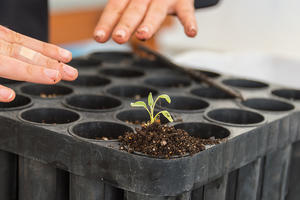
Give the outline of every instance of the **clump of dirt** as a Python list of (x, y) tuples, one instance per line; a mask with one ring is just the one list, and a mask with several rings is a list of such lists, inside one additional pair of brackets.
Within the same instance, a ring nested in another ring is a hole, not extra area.
[(173, 117), (175, 123), (176, 122), (183, 122), (183, 119), (179, 117)]
[(174, 156), (179, 156), (192, 155), (201, 151), (205, 150), (205, 145), (219, 144), (221, 140), (215, 139), (202, 139), (191, 136), (185, 131), (181, 129), (177, 129), (173, 126), (163, 125), (159, 123), (154, 123), (150, 125), (143, 124), (140, 128), (136, 128), (136, 133), (132, 132), (126, 132), (123, 136), (119, 136), (120, 148), (122, 150), (128, 151), (129, 153), (138, 152), (159, 158), (170, 158)]
[(49, 94), (41, 93), (40, 96), (42, 98), (55, 98), (58, 96), (55, 94)]
[(141, 95), (135, 95), (134, 98), (136, 100), (140, 100), (142, 98)]
[(96, 140), (101, 140), (106, 141), (114, 139), (111, 137), (106, 137), (102, 136), (104, 137), (95, 137)]
[(47, 124), (58, 125), (55, 123), (47, 123), (46, 120), (42, 120), (42, 124)]

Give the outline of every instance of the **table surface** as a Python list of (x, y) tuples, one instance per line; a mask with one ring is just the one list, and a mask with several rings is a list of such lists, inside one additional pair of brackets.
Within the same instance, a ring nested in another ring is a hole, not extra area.
[(103, 44), (98, 43), (93, 40), (86, 40), (84, 41), (80, 41), (80, 42), (62, 45), (61, 46), (71, 51), (74, 59), (74, 57), (82, 56), (88, 54), (92, 52), (99, 51), (130, 51), (131, 49), (128, 43), (121, 45), (117, 44), (111, 40)]
[(300, 59), (289, 57), (271, 54), (260, 52), (220, 52), (205, 50), (196, 50), (192, 51), (186, 52), (169, 57), (179, 64), (195, 68), (202, 68), (215, 71), (226, 74), (229, 74), (237, 76), (264, 81), (282, 85), (287, 87), (291, 87), (300, 89), (300, 80), (299, 76), (300, 72)]

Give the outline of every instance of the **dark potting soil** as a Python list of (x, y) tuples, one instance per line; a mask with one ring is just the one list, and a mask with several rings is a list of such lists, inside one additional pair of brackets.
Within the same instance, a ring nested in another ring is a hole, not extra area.
[(120, 148), (122, 150), (128, 151), (129, 153), (138, 152), (154, 157), (161, 158), (170, 158), (175, 156), (179, 156), (192, 155), (206, 149), (205, 148), (205, 145), (211, 145), (218, 144), (222, 141), (218, 139), (204, 139), (198, 138), (191, 136), (185, 131), (181, 129), (177, 129), (173, 126), (163, 125), (159, 123), (154, 123), (150, 125), (143, 124), (140, 128), (136, 128), (136, 133), (132, 132), (126, 132), (123, 136), (119, 136)]

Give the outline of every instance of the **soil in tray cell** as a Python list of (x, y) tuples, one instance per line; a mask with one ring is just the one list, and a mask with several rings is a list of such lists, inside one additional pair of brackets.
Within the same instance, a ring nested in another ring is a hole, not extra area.
[(124, 136), (119, 136), (119, 141), (121, 144), (120, 150), (125, 150), (131, 153), (135, 152), (139, 152), (153, 157), (162, 158), (170, 158), (175, 156), (179, 156), (192, 155), (206, 149), (205, 148), (205, 145), (211, 145), (218, 144), (222, 141), (219, 139), (204, 139), (198, 138), (191, 136), (185, 131), (181, 129), (177, 129), (173, 126), (164, 125), (156, 122), (149, 125), (143, 124), (140, 128), (136, 128), (136, 133), (132, 132), (126, 132)]

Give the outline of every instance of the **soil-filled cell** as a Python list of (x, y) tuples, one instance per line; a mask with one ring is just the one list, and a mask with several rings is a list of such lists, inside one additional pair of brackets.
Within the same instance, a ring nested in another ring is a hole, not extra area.
[(21, 114), (21, 118), (27, 121), (36, 123), (45, 124), (49, 124), (53, 125), (58, 124), (65, 124), (73, 122), (79, 119), (80, 118), (79, 114), (76, 113), (68, 110), (55, 108), (36, 108), (34, 109), (28, 110), (22, 113)]
[(109, 79), (102, 77), (101, 77), (94, 75), (80, 75), (76, 80), (69, 82), (65, 82), (65, 83), (76, 86), (83, 87), (90, 87), (103, 86), (108, 85), (111, 81)]
[(117, 108), (121, 105), (121, 101), (115, 98), (107, 96), (102, 95), (98, 95), (87, 94), (83, 95), (74, 95), (65, 99), (65, 102), (66, 106), (76, 109), (86, 111), (108, 111), (112, 109)]
[(101, 61), (93, 59), (83, 58), (74, 58), (67, 64), (69, 65), (76, 68), (82, 68), (97, 67), (101, 65)]
[(167, 88), (177, 88), (186, 87), (190, 85), (191, 83), (187, 78), (172, 76), (164, 76), (166, 77), (161, 76), (161, 77), (150, 78), (145, 80), (145, 83), (153, 86)]
[(280, 97), (292, 100), (300, 100), (300, 90), (292, 89), (280, 89), (276, 90), (273, 90), (272, 93), (273, 94), (279, 97)]
[(101, 61), (105, 63), (119, 63), (128, 60), (132, 60), (134, 58), (134, 54), (130, 52), (93, 52), (95, 53), (91, 53), (89, 56), (90, 59)]
[(93, 122), (87, 122), (78, 124), (71, 128), (70, 132), (74, 135), (86, 139), (103, 140), (103, 141), (116, 139), (119, 137), (118, 136), (122, 135), (126, 132), (133, 132), (133, 131), (130, 127), (117, 123), (111, 122), (95, 121)]
[(291, 104), (281, 101), (273, 99), (259, 98), (252, 98), (254, 99), (249, 99), (242, 102), (242, 103), (244, 106), (258, 110), (267, 111), (289, 111), (295, 108), (294, 107), (292, 104)]
[(181, 112), (181, 111), (194, 112), (198, 112), (202, 111), (208, 107), (209, 105), (209, 103), (205, 101), (198, 98), (189, 97), (183, 96), (171, 96), (171, 103), (169, 104), (164, 100), (162, 99), (158, 100), (157, 105), (162, 108), (164, 109), (176, 111)]
[(230, 135), (230, 131), (227, 129), (217, 125), (206, 123), (190, 122), (192, 123), (182, 123), (175, 125), (175, 128), (184, 130), (190, 134), (192, 136), (197, 137), (203, 139), (208, 139), (212, 138), (219, 139), (223, 139), (229, 136)]
[(44, 85), (33, 84), (22, 87), (21, 90), (22, 92), (27, 94), (29, 95), (38, 96), (42, 98), (55, 98), (61, 96), (67, 95), (72, 93), (74, 91), (70, 88), (65, 86), (55, 85)]
[(113, 77), (120, 78), (131, 78), (140, 77), (144, 75), (144, 73), (140, 71), (132, 69), (118, 68), (110, 68), (112, 69), (107, 68), (107, 69), (100, 70), (100, 73), (103, 74)]
[[(136, 109), (132, 109), (130, 110), (123, 111), (119, 113), (118, 113), (116, 117), (120, 120), (127, 123), (132, 124), (139, 125), (143, 123), (147, 123), (150, 119), (148, 112), (146, 110)], [(161, 123), (164, 124), (168, 123), (168, 120), (162, 115), (160, 115), (159, 118)], [(157, 114), (157, 112), (153, 113), (156, 114)]]
[(234, 97), (225, 92), (224, 91), (217, 88), (209, 87), (203, 87), (201, 88), (197, 88), (192, 90), (191, 93), (200, 97), (208, 98), (211, 99), (234, 99)]
[(0, 110), (4, 111), (7, 110), (15, 110), (22, 109), (31, 105), (32, 103), (31, 99), (28, 97), (22, 95), (18, 95), (18, 93), (13, 101), (8, 103), (4, 102), (0, 102)]
[(223, 109), (218, 109), (210, 111), (206, 114), (206, 117), (211, 120), (218, 122), (227, 124), (240, 125), (256, 125), (263, 122), (265, 117), (258, 113), (251, 111), (239, 109), (231, 108), (221, 108)]
[(138, 100), (142, 98), (148, 97), (149, 93), (152, 92), (152, 95), (156, 95), (157, 93), (157, 91), (153, 90), (153, 89), (142, 86), (125, 85), (123, 86), (118, 86), (112, 87), (107, 90), (107, 92), (111, 94), (119, 97), (132, 98), (136, 100)]
[(229, 86), (241, 88), (250, 89), (258, 89), (267, 88), (268, 86), (268, 84), (262, 82), (250, 80), (244, 79), (226, 79), (228, 80), (224, 80), (223, 83)]

